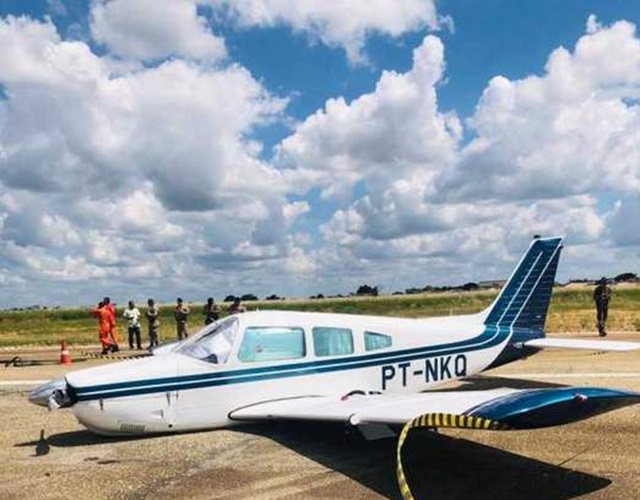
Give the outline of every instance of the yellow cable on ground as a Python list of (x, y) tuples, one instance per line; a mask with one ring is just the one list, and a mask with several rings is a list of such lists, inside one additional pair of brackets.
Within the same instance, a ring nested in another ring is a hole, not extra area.
[(397, 457), (397, 470), (396, 470), (398, 485), (404, 500), (415, 500), (406, 479), (402, 465), (401, 452), (408, 433), (413, 429), (422, 428), (456, 428), (486, 430), (507, 430), (511, 427), (505, 424), (480, 417), (442, 413), (428, 413), (415, 418), (404, 425), (398, 440), (396, 453)]

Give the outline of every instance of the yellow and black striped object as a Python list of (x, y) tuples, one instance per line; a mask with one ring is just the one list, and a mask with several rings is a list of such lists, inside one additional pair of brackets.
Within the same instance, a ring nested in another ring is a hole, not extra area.
[(423, 428), (431, 429), (440, 428), (454, 428), (484, 430), (510, 430), (509, 426), (503, 423), (480, 417), (472, 416), (443, 413), (428, 413), (415, 418), (404, 425), (399, 437), (396, 450), (397, 466), (396, 474), (399, 487), (404, 500), (415, 500), (408, 484), (403, 470), (401, 452), (405, 441), (409, 432), (414, 429)]
[(120, 360), (124, 360), (137, 359), (151, 356), (151, 354), (142, 352), (141, 354), (137, 352), (133, 354), (124, 353), (120, 354), (115, 353), (103, 354), (91, 352), (82, 350), (78, 351), (81, 356), (90, 359), (99, 359)]

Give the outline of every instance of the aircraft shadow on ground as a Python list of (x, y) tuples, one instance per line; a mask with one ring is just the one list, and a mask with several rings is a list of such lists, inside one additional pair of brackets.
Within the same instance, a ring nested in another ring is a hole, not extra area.
[[(557, 466), (464, 439), (460, 439), (432, 432), (419, 430), (413, 432), (406, 443), (403, 452), (403, 462), (405, 473), (416, 499), (490, 499), (501, 498), (536, 499), (568, 499), (594, 492), (611, 484), (610, 480)], [(345, 435), (344, 427), (333, 424), (291, 423), (279, 422), (274, 426), (252, 426), (242, 430), (267, 437), (326, 467), (345, 475), (387, 498), (401, 499), (395, 473), (396, 440), (391, 438), (368, 442), (361, 438)]]
[(21, 356), (12, 356), (14, 357), (0, 359), (0, 364), (7, 368), (11, 367), (14, 368), (28, 367), (41, 366), (49, 366), (60, 365), (60, 361), (59, 358), (51, 359), (26, 359)]
[(65, 448), (70, 447), (75, 447), (97, 445), (103, 445), (110, 442), (123, 442), (135, 440), (143, 440), (161, 437), (163, 435), (136, 436), (126, 437), (121, 436), (117, 437), (113, 437), (99, 436), (87, 430), (64, 432), (50, 435), (49, 437), (43, 438), (43, 436), (38, 440), (31, 441), (15, 444), (16, 447), (22, 447), (35, 446), (45, 441), (49, 446)]
[(537, 381), (526, 379), (511, 378), (496, 376), (477, 375), (473, 377), (462, 379), (462, 385), (458, 387), (450, 388), (439, 390), (436, 392), (447, 392), (465, 390), (487, 390), (504, 388), (517, 389), (537, 389), (559, 387), (566, 387), (566, 384), (560, 384), (543, 381)]
[[(414, 431), (406, 442), (403, 452), (403, 462), (406, 476), (416, 499), (470, 499), (517, 498), (521, 500), (546, 498), (558, 500), (578, 497), (604, 488), (610, 484), (610, 480), (557, 466), (470, 441), (426, 431)], [(280, 422), (246, 425), (236, 430), (268, 438), (332, 470), (339, 472), (389, 499), (401, 499), (395, 473), (396, 440), (392, 438), (367, 442), (354, 431), (346, 432), (344, 425), (307, 422)], [(46, 438), (46, 447), (71, 447), (156, 438), (161, 436), (104, 438), (85, 431), (76, 431), (56, 434)], [(36, 457), (43, 445), (42, 435), (40, 440), (21, 443), (15, 446), (36, 446)]]

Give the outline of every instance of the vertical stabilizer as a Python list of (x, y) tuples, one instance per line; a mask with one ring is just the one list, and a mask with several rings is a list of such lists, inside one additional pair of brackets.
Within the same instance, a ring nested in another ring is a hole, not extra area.
[(492, 306), (488, 310), (484, 324), (502, 327), (509, 327), (543, 332), (562, 245), (562, 238), (558, 237), (551, 238), (536, 238), (532, 243)]

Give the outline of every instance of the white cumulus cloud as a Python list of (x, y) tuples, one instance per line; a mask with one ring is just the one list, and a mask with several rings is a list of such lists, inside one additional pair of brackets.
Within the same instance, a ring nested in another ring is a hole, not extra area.
[[(192, 59), (173, 58), (154, 66), (115, 65), (109, 55), (97, 56), (85, 42), (63, 40), (50, 20), (8, 17), (0, 20), (0, 83), (5, 97), (0, 102), (0, 222), (0, 269), (9, 268), (27, 280), (80, 280), (96, 277), (121, 287), (123, 279), (158, 279), (172, 275), (207, 281), (199, 256), (223, 254), (233, 259), (237, 270), (261, 257), (285, 265), (290, 246), (286, 229), (309, 208), (303, 203), (290, 204), (286, 202), (287, 182), (279, 171), (259, 158), (260, 150), (251, 136), (256, 129), (279, 119), (288, 101), (273, 95), (243, 67), (234, 63), (218, 67)], [(265, 217), (279, 221), (277, 231), (265, 228)]]
[(382, 0), (208, 0), (214, 8), (222, 8), (242, 27), (273, 27), (281, 25), (290, 26), (294, 31), (306, 33), (312, 40), (317, 40), (331, 47), (342, 47), (350, 61), (360, 63), (367, 60), (363, 50), (368, 37), (375, 34), (397, 37), (405, 33), (427, 28), (436, 29), (439, 25), (435, 2), (431, 0), (396, 0), (392, 2)]
[(592, 17), (574, 47), (551, 50), (544, 72), (513, 80), (499, 75), (490, 80), (469, 120), (439, 109), (438, 90), (447, 83), (444, 43), (431, 34), (413, 51), (413, 64), (406, 72), (383, 71), (373, 90), (350, 100), (337, 95), (293, 126), (292, 133), (277, 145), (274, 159), (268, 160), (257, 137), (263, 127), (287, 121), (287, 99), (275, 95), (246, 68), (225, 59), (224, 41), (214, 34), (204, 16), (210, 10), (213, 25), (234, 19), (236, 28), (287, 26), (331, 47), (342, 47), (353, 62), (364, 60), (366, 41), (371, 34), (393, 36), (438, 25), (433, 1), (361, 2), (183, 0), (165, 3), (115, 0), (92, 3), (92, 34), (102, 45), (98, 53), (86, 42), (64, 40), (51, 20), (38, 21), (24, 17), (0, 17), (0, 283), (12, 285), (10, 298), (0, 292), (0, 301), (32, 302), (33, 284), (45, 290), (52, 283), (65, 282), (56, 293), (72, 302), (95, 291), (82, 280), (134, 294), (154, 283), (155, 290), (200, 293), (215, 284), (226, 293), (264, 292), (297, 294), (353, 290), (364, 282), (387, 290), (504, 277), (534, 234), (567, 236), (566, 273), (579, 277), (627, 267), (638, 258), (634, 221), (638, 219), (640, 184), (640, 43), (633, 25), (623, 20), (606, 27)]
[[(478, 279), (473, 270), (480, 268), (501, 277), (534, 234), (566, 236), (569, 245), (628, 255), (614, 248), (635, 241), (626, 222), (638, 211), (635, 199), (640, 188), (640, 128), (637, 90), (640, 86), (640, 44), (633, 25), (623, 21), (604, 27), (591, 17), (588, 29), (571, 51), (560, 47), (551, 53), (544, 73), (513, 81), (499, 75), (492, 79), (480, 99), (474, 115), (465, 124), (474, 135), (469, 143), (462, 142), (462, 126), (456, 116), (438, 111), (437, 90), (443, 79), (444, 59), (441, 41), (429, 36), (415, 52), (413, 68), (404, 74), (384, 72), (374, 91), (349, 103), (341, 98), (333, 99), (295, 128), (295, 132), (281, 143), (277, 158), (282, 166), (321, 173), (313, 182), (324, 189), (324, 195), (337, 197), (342, 205), (321, 229), (325, 246), (313, 252), (319, 274), (340, 280), (339, 269), (346, 267), (361, 276), (378, 276), (378, 284), (411, 280), (415, 263), (425, 264), (432, 280), (446, 282), (451, 263), (464, 268), (468, 279)], [(612, 212), (600, 207), (600, 199), (612, 200), (623, 199)], [(594, 262), (593, 273), (605, 264)]]
[(598, 189), (604, 189), (639, 192), (640, 188), (640, 163), (637, 158), (640, 147), (640, 109), (638, 105), (640, 82), (640, 44), (634, 25), (624, 21), (617, 22), (609, 27), (601, 27), (591, 18), (588, 33), (579, 39), (572, 52), (562, 47), (552, 52), (547, 62), (545, 74), (512, 81), (502, 76), (495, 76), (484, 91), (475, 113), (468, 123), (478, 136), (465, 148), (457, 175), (451, 175), (440, 187), (450, 196), (509, 199), (556, 197), (588, 193)]
[(443, 114), (438, 111), (435, 85), (441, 80), (444, 68), (444, 52), (441, 40), (429, 35), (414, 52), (412, 69), (404, 74), (388, 71), (383, 72), (373, 93), (363, 95), (348, 104), (342, 97), (328, 100), (323, 110), (319, 110), (296, 127), (295, 132), (280, 143), (276, 161), (285, 167), (293, 167), (303, 172), (316, 171), (314, 182), (325, 185), (325, 195), (348, 195), (355, 184), (366, 178), (370, 188), (375, 189), (372, 184), (383, 186), (391, 183), (393, 179), (419, 171), (426, 183), (431, 175), (452, 162), (460, 132), (460, 126), (455, 114)]
[(156, 60), (175, 55), (210, 62), (219, 61), (227, 55), (224, 40), (214, 35), (209, 28), (207, 20), (197, 13), (197, 2), (193, 0), (165, 0), (161, 2), (153, 0), (94, 0), (91, 11), (91, 31), (95, 40), (107, 46), (112, 53), (121, 57), (143, 60)]

